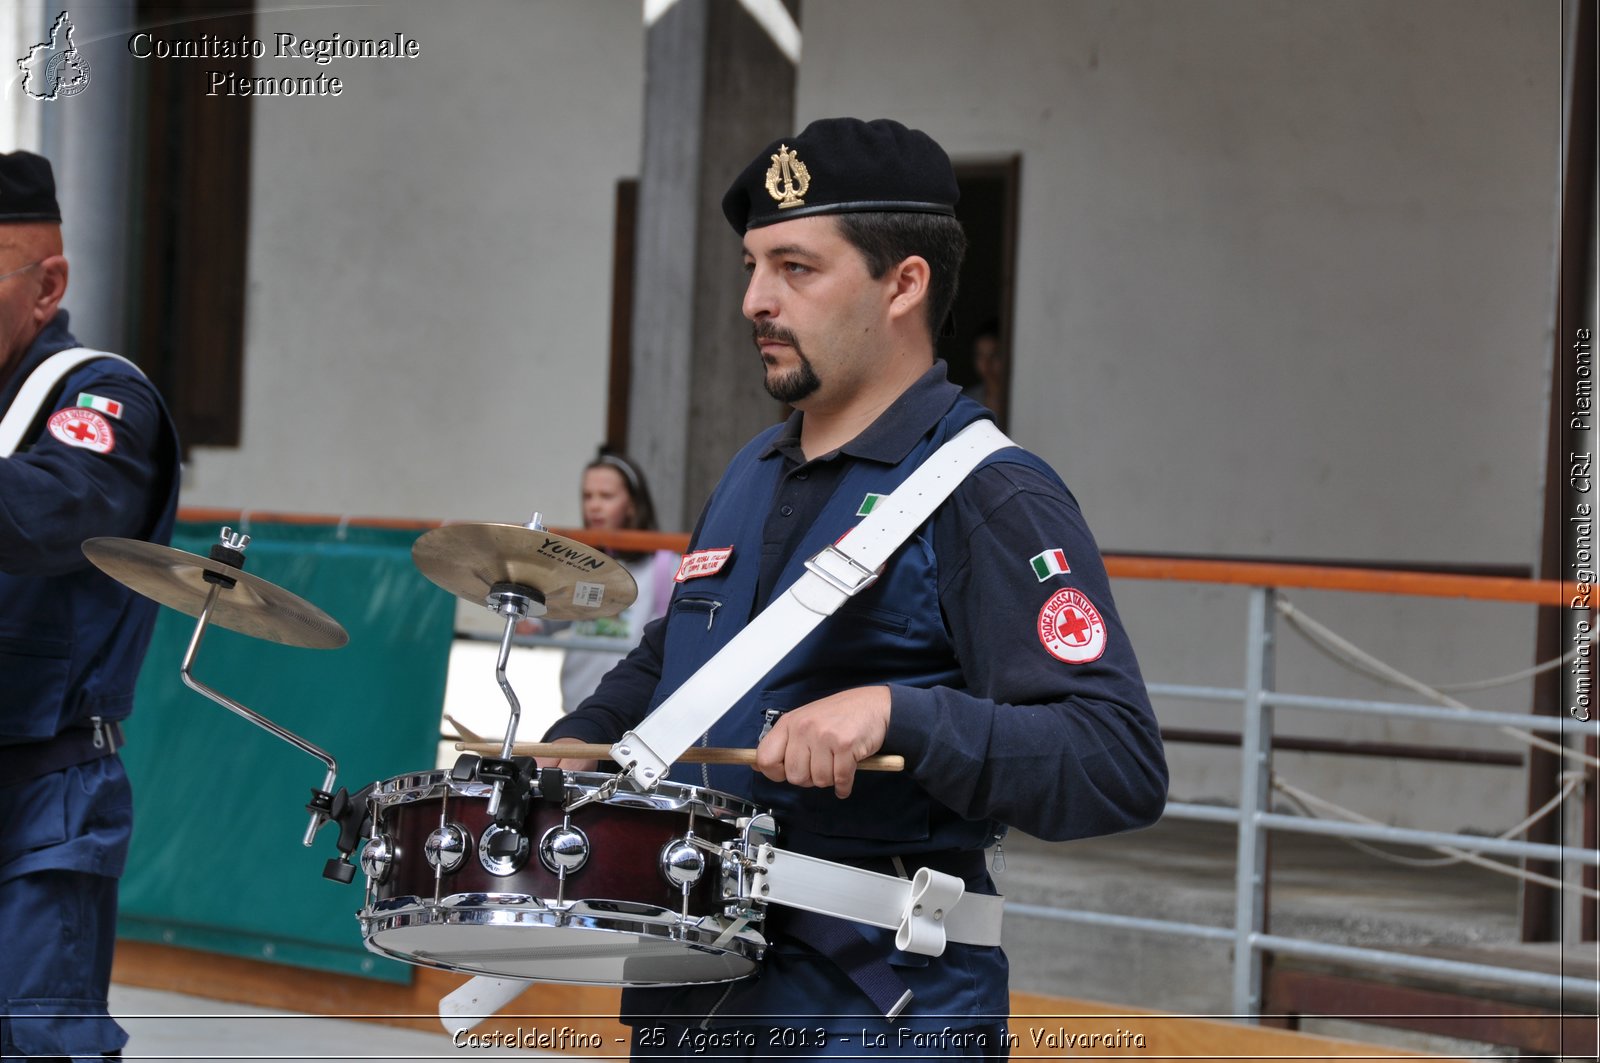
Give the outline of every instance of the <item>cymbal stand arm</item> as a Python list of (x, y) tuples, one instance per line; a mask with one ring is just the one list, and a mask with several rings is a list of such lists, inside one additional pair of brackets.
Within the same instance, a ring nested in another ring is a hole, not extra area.
[[(210, 622), (210, 614), (219, 594), (224, 588), (219, 585), (212, 585), (188, 645), (180, 670), (181, 677), (185, 685), (213, 702), (234, 713), (321, 761), (328, 768), (321, 790), (331, 792), (337, 773), (337, 766), (334, 758), (321, 749), (234, 700), (200, 682), (192, 675), (192, 666), (202, 641), (203, 635)], [(308, 848), (312, 845), (316, 831), (326, 819), (321, 812), (313, 812), (302, 843)]]
[[(506, 605), (501, 608), (506, 618), (504, 631), (500, 645), (496, 669), (496, 679), (510, 706), (511, 713), (500, 755), (501, 760), (508, 760), (511, 756), (520, 721), (521, 709), (520, 703), (507, 677), (506, 672), (513, 634), (522, 616), (512, 606)], [(487, 811), (491, 817), (498, 813), (505, 783), (497, 778)]]
[[(488, 816), (495, 817), (499, 815), (505, 789), (504, 771), (509, 768), (521, 713), (520, 703), (506, 675), (512, 637), (517, 626), (521, 620), (546, 615), (545, 596), (536, 588), (509, 582), (497, 582), (490, 586), (484, 604), (506, 620), (496, 665), (496, 679), (510, 706), (511, 712), (499, 759), (502, 763), (496, 767), (501, 774), (496, 778), (487, 808)], [(524, 527), (534, 530), (544, 530), (541, 513), (535, 512)]]

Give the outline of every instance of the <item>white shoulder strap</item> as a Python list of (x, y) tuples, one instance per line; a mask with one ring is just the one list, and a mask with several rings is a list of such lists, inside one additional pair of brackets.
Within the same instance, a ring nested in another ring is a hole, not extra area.
[(23, 435), (36, 420), (44, 405), (57, 390), (61, 383), (73, 370), (90, 361), (102, 358), (112, 358), (132, 366), (132, 362), (118, 355), (82, 347), (74, 347), (54, 354), (37, 366), (28, 377), (0, 422), (0, 458), (10, 457), (22, 441)]
[(639, 725), (612, 745), (611, 756), (648, 789), (661, 780), (670, 765), (829, 615), (877, 579), (878, 571), (986, 457), (1013, 444), (991, 420), (970, 424), (927, 459), (891, 494), (877, 503), (865, 519), (836, 544), (825, 549), (806, 563), (806, 573), (767, 607)]

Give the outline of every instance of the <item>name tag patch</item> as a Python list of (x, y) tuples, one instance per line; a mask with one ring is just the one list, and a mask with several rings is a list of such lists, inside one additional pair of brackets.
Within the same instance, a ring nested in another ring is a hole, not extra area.
[(89, 409), (75, 407), (58, 411), (49, 418), (48, 429), (51, 435), (66, 445), (87, 449), (100, 454), (110, 453), (114, 449), (115, 439), (111, 424), (100, 413)]
[(709, 549), (698, 551), (685, 555), (674, 578), (679, 584), (691, 579), (713, 575), (720, 571), (731, 557), (733, 550), (732, 546), (725, 548)]

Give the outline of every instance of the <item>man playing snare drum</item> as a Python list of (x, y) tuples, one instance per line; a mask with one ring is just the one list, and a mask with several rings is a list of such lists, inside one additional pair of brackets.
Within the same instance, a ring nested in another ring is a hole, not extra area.
[[(677, 765), (670, 777), (737, 794), (775, 813), (781, 848), (905, 877), (924, 867), (962, 877), (969, 892), (995, 894), (983, 854), (1010, 826), (1055, 841), (1149, 826), (1164, 809), (1167, 773), (1157, 725), (1094, 540), (1071, 494), (1041, 459), (1012, 446), (988, 458), (889, 561), (878, 580), (808, 637), (710, 729), (710, 746), (756, 746), (758, 769)], [(733, 459), (702, 514), (666, 618), (649, 626), (643, 642), (548, 739), (611, 743), (634, 727), (803, 573), (803, 562), (840, 538), (954, 433), (990, 413), (949, 383), (933, 342), (951, 307), (966, 239), (953, 213), (959, 190), (947, 155), (929, 136), (893, 122), (831, 118), (766, 147), (731, 185), (722, 207), (741, 239), (748, 282), (744, 302), (770, 394), (797, 410), (786, 422), (759, 435)], [(895, 950), (894, 931), (773, 908), (764, 931), (772, 945), (757, 976), (725, 985), (625, 990), (622, 1007), (639, 1057), (697, 1050), (744, 1056), (906, 1053), (979, 1057), (1004, 1053), (1008, 962), (999, 946), (950, 943), (937, 959)], [(857, 762), (878, 752), (904, 755), (905, 773), (857, 773)], [(561, 760), (558, 767), (589, 771), (594, 761)]]

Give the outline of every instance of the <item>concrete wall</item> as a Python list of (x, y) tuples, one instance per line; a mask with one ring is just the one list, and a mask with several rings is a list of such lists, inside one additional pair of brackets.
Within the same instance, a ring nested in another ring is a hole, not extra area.
[[(832, 113), (888, 113), (928, 130), (960, 160), (1021, 155), (1012, 433), (1063, 471), (1106, 549), (1434, 562), (1532, 563), (1537, 557), (1551, 319), (1559, 107), (1559, 4), (1540, 2), (1214, 0), (1206, 3), (1020, 0), (999, 5), (936, 0), (806, 0), (798, 124)], [(1430, 681), (1473, 679), (1526, 667), (1532, 654), (1533, 609), (1293, 594), (1349, 637)], [(1373, 815), (1439, 826), (1503, 827), (1520, 818), (1522, 780), (1518, 772), (1290, 757), (1278, 765), (1285, 776)], [(1240, 591), (1121, 585), (1118, 598), (1151, 681), (1239, 685), (1243, 669), (1244, 596)], [(1385, 696), (1287, 637), (1279, 641), (1280, 687), (1309, 692)], [(1232, 798), (1237, 758), (1218, 749), (1175, 749), (1175, 797)], [(1407, 741), (1418, 727), (1283, 713), (1282, 730)], [(1160, 707), (1169, 725), (1238, 728), (1234, 709), (1168, 701)], [(1525, 708), (1527, 684), (1472, 699), (1486, 708)], [(1434, 733), (1435, 740), (1468, 743), (1475, 735)]]
[(184, 503), (339, 513), (520, 521), (539, 508), (554, 522), (578, 522), (577, 476), (604, 432), (614, 181), (637, 173), (642, 107), (642, 20), (633, 1), (430, 4), (408, 3), (260, 12), (256, 36), (381, 37), (404, 31), (421, 45), (418, 59), (259, 60), (261, 76), (336, 75), (346, 83), (340, 98), (261, 99), (255, 107), (243, 439), (238, 450), (200, 448), (189, 467)]

